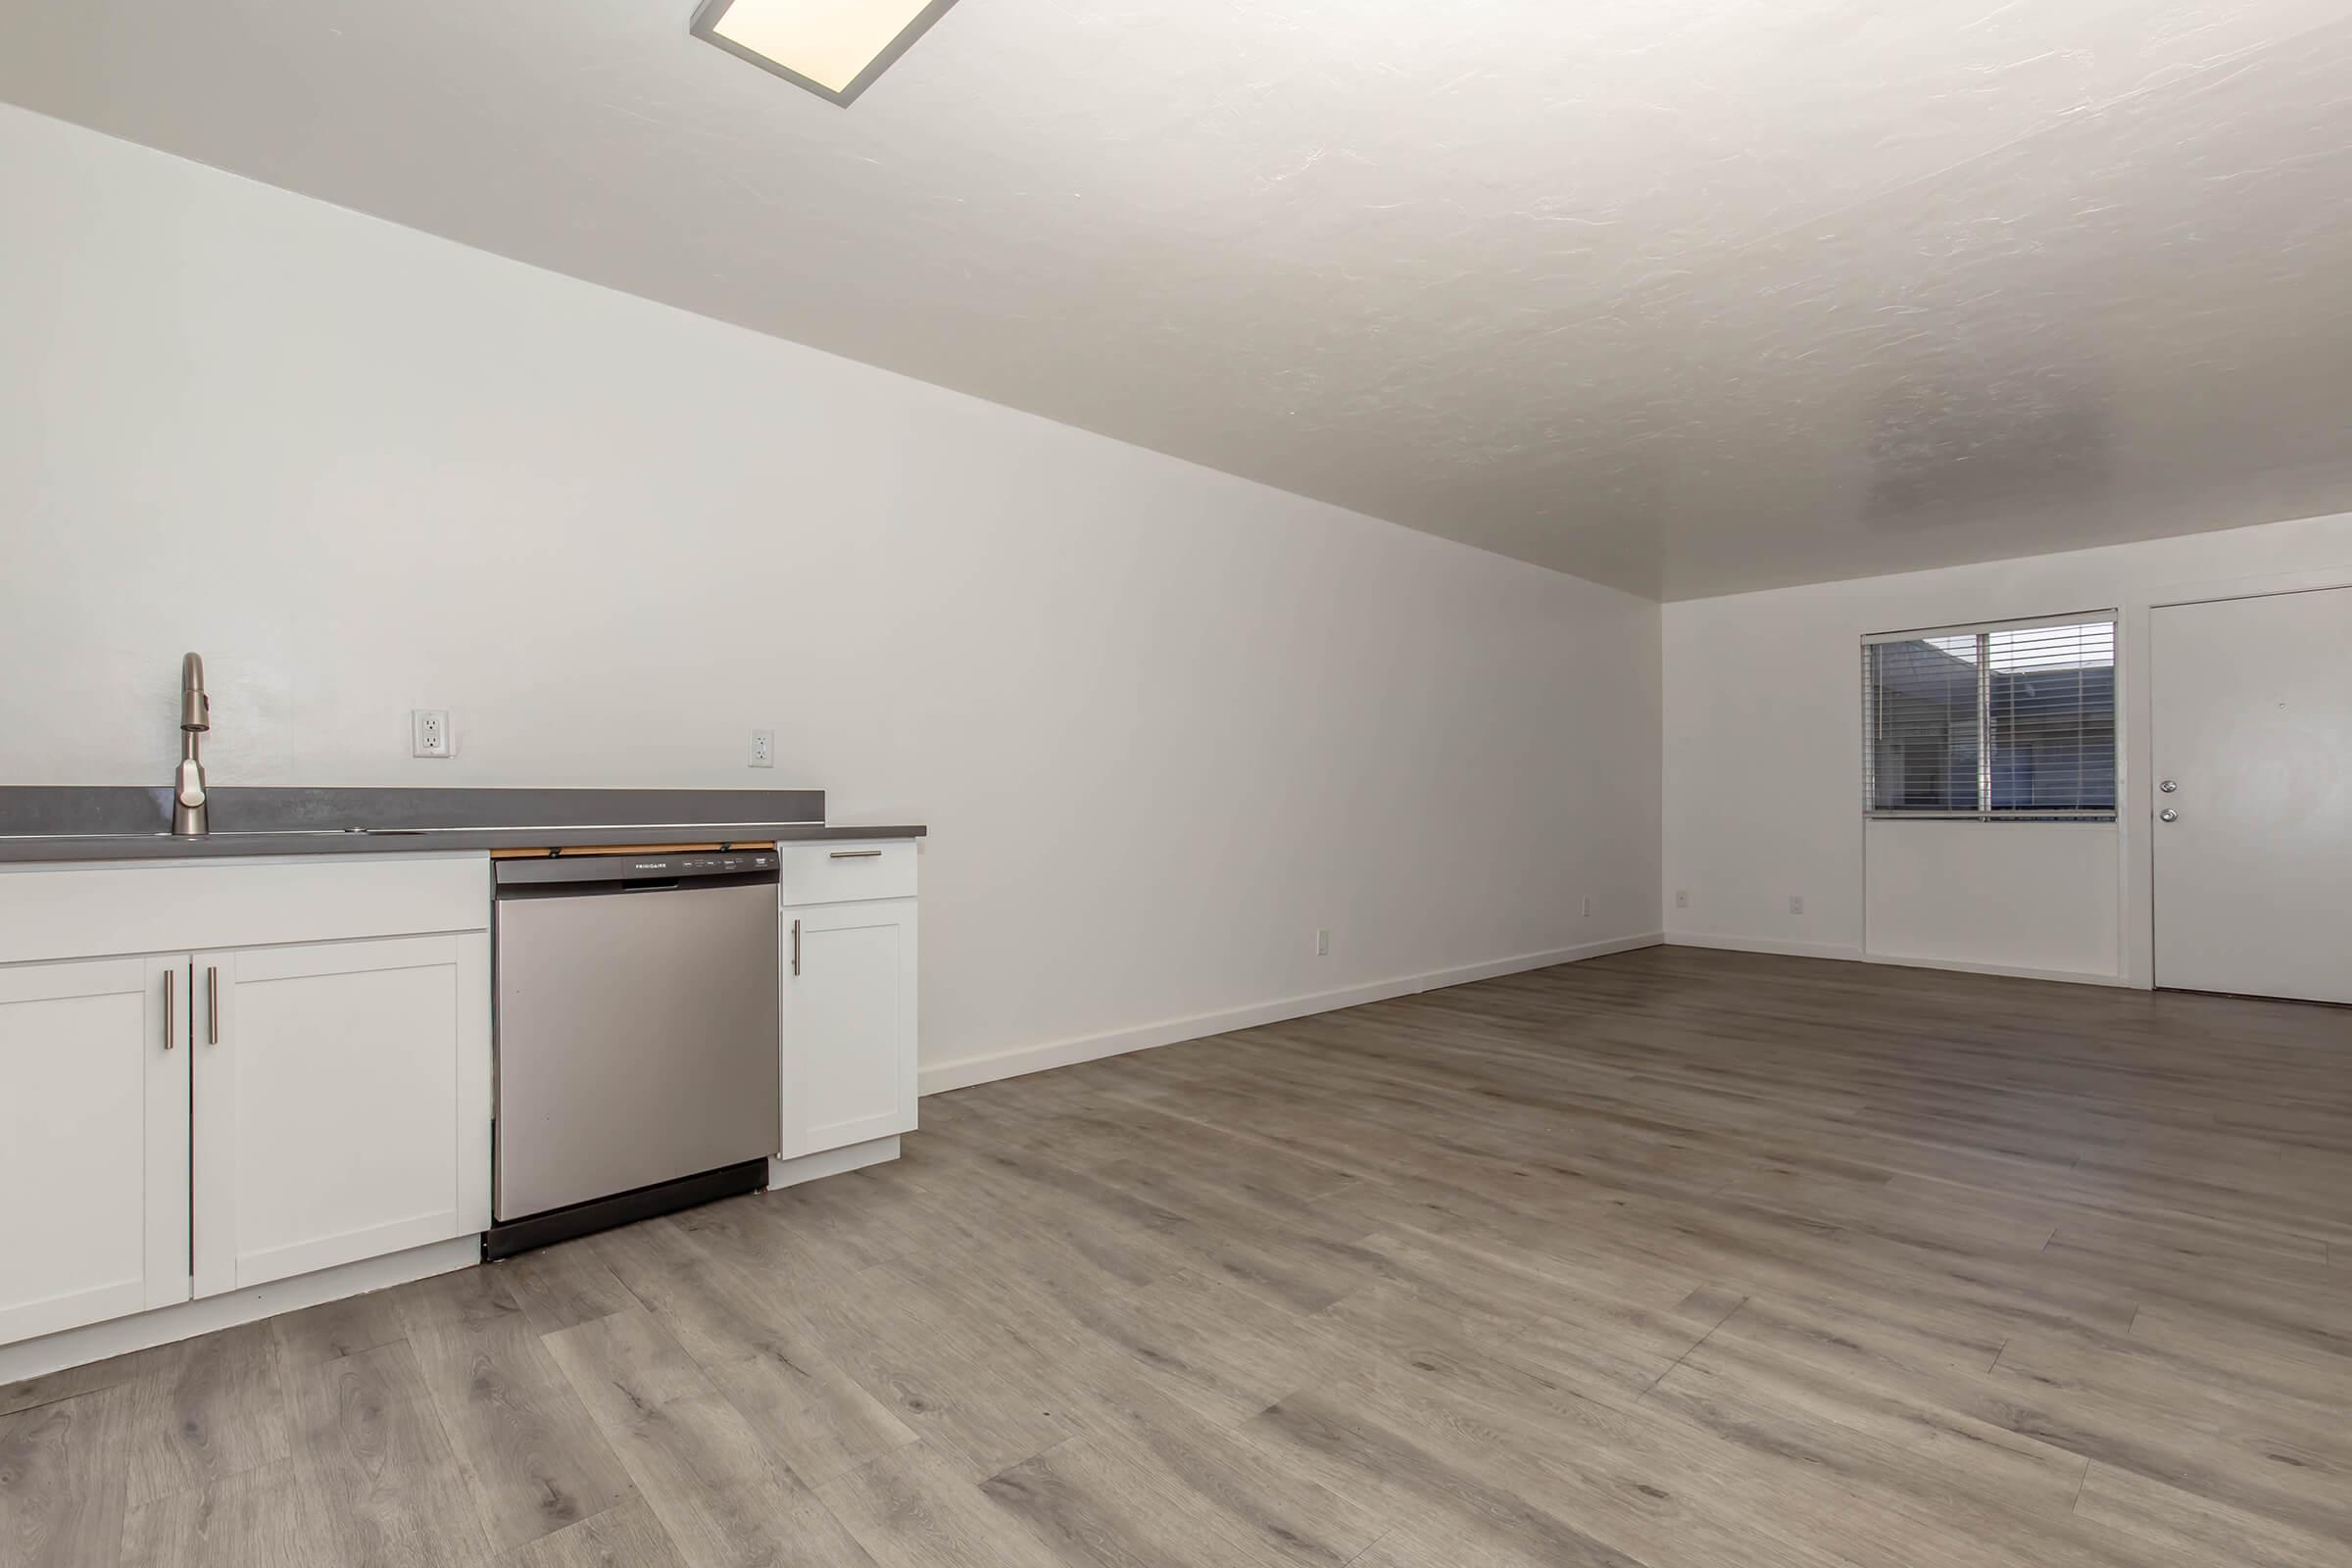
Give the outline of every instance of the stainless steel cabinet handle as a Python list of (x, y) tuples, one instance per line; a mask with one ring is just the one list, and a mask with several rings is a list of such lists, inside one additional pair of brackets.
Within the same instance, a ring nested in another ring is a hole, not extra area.
[(164, 1050), (169, 1051), (174, 1048), (174, 1032), (172, 1018), (174, 1007), (176, 971), (167, 969), (164, 974)]
[(2159, 787), (2161, 791), (2168, 794), (2176, 792), (2179, 788), (2178, 781), (2167, 779), (2160, 783)]
[(830, 853), (830, 859), (879, 858), (883, 852), (877, 849), (856, 851), (835, 851)]
[(2160, 812), (2160, 820), (2167, 823), (2176, 822), (2179, 818), (2179, 813), (2176, 809), (2167, 808)]
[(802, 972), (802, 922), (797, 917), (791, 924), (791, 947), (790, 969), (793, 976), (799, 976)]
[(220, 1014), (219, 1004), (220, 989), (219, 972), (217, 966), (208, 966), (208, 1044), (218, 1045), (220, 1040)]

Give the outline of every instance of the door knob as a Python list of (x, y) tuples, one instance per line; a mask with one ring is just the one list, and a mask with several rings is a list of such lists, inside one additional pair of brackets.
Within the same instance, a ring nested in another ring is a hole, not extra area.
[(2179, 812), (2171, 808), (2167, 808), (2160, 812), (2160, 820), (2167, 823), (2176, 822), (2179, 817)]
[(2168, 794), (2176, 792), (2179, 788), (2178, 781), (2167, 779), (2161, 782), (2159, 786), (2161, 791)]

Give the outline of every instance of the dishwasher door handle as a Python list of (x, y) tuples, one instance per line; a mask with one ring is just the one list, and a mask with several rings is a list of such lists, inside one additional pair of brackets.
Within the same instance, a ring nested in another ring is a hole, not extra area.
[(799, 976), (802, 972), (802, 921), (796, 917), (791, 924), (791, 941), (790, 969), (793, 976)]

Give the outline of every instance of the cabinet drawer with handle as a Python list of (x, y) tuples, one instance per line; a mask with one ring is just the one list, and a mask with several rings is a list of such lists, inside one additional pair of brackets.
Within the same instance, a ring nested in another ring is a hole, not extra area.
[(916, 845), (911, 841), (834, 841), (780, 845), (780, 902), (786, 906), (866, 900), (913, 897), (916, 891)]

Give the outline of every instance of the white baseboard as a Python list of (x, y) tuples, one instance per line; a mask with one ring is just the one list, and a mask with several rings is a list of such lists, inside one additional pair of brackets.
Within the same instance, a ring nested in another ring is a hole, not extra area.
[(1888, 965), (2108, 987), (2137, 989), (2128, 978), (2113, 973), (2062, 970), (1866, 953), (1866, 961)]
[(920, 1094), (930, 1095), (1045, 1070), (1419, 993), (1661, 944), (1662, 934), (1653, 932), (1439, 970), (1160, 1022), (1129, 1029), (1040, 1044), (923, 1067), (918, 1076)]
[(480, 1236), (466, 1235), (385, 1255), (59, 1332), (0, 1348), (0, 1386), (71, 1367), (183, 1340), (228, 1327), (466, 1267), (480, 1262)]
[(894, 1135), (837, 1149), (787, 1159), (770, 1158), (767, 1162), (768, 1188), (773, 1191), (899, 1158), (901, 1152), (901, 1137)]
[(1868, 961), (1868, 955), (1857, 946), (1816, 943), (1704, 933), (1668, 931), (1663, 939), (1665, 945), (1840, 960)]
[(2118, 988), (2135, 988), (2129, 978), (2116, 974), (2037, 968), (1872, 953), (1852, 945), (1808, 943), (1706, 933), (1668, 932), (1663, 941), (1668, 945), (1879, 964)]

